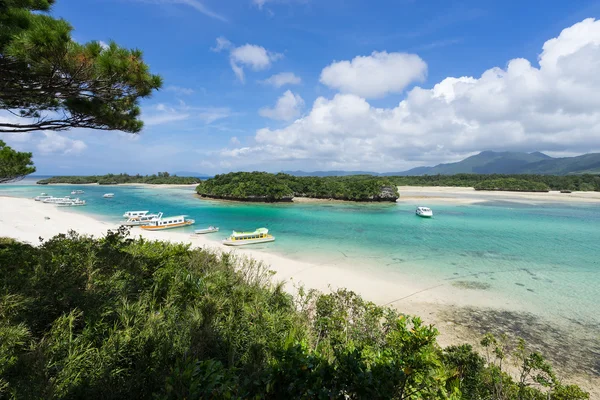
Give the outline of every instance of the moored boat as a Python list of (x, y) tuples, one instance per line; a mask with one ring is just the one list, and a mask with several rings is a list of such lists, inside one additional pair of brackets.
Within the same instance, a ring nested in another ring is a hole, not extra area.
[(268, 233), (269, 232), (267, 228), (260, 228), (252, 232), (239, 232), (233, 231), (232, 235), (230, 236), (222, 242), (224, 245), (233, 246), (238, 246), (261, 243), (272, 242), (275, 240), (275, 237)]
[(34, 197), (34, 200), (37, 201), (43, 201), (50, 198), (52, 198), (54, 197), (46, 194), (46, 193), (42, 193), (38, 196)]
[(50, 197), (43, 200), (42, 201), (43, 203), (48, 204), (57, 204), (63, 202), (67, 202), (73, 200), (68, 196), (62, 197), (58, 197), (50, 196)]
[(70, 199), (66, 200), (56, 203), (59, 207), (64, 207), (81, 206), (85, 206), (86, 204), (85, 200), (81, 200), (78, 198), (74, 199)]
[(70, 193), (74, 195), (77, 194), (84, 194), (84, 191), (82, 190), (74, 190)]
[(107, 193), (103, 195), (103, 198), (112, 198), (114, 197), (114, 193)]
[(417, 215), (424, 218), (429, 218), (433, 217), (433, 212), (430, 208), (421, 206), (416, 208), (416, 215)]
[(194, 232), (196, 235), (217, 232), (219, 231), (219, 227), (209, 226), (208, 228), (200, 229), (195, 230)]
[(192, 219), (187, 219), (185, 215), (179, 215), (181, 216), (163, 217), (156, 220), (150, 221), (143, 225), (140, 225), (142, 229), (154, 231), (157, 230), (162, 230), (183, 227), (191, 225), (196, 222)]
[(137, 226), (146, 225), (151, 222), (158, 220), (162, 218), (163, 213), (159, 213), (155, 214), (147, 214), (140, 216), (131, 217), (124, 221), (120, 221), (120, 225), (125, 226)]
[(147, 211), (128, 211), (123, 214), (123, 217), (126, 218), (130, 218), (141, 217), (146, 215), (150, 212), (146, 210)]

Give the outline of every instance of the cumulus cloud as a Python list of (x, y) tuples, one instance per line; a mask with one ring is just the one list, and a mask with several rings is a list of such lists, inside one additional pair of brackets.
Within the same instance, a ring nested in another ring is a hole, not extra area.
[(38, 151), (43, 154), (78, 154), (85, 150), (87, 146), (83, 141), (71, 139), (52, 131), (43, 132), (44, 137), (38, 142), (37, 147)]
[(358, 56), (350, 61), (335, 62), (323, 69), (320, 78), (320, 82), (340, 92), (354, 94), (366, 98), (379, 98), (391, 93), (400, 93), (412, 82), (425, 80), (427, 70), (427, 65), (420, 57), (414, 54), (398, 53), (389, 53), (385, 52), (374, 52), (369, 56)]
[(295, 94), (288, 89), (278, 100), (274, 108), (270, 108), (266, 107), (259, 110), (259, 115), (271, 119), (287, 121), (291, 120), (299, 116), (304, 105), (304, 101), (300, 95)]
[(260, 46), (251, 44), (247, 44), (237, 47), (233, 46), (233, 44), (224, 37), (220, 37), (216, 39), (217, 43), (216, 47), (210, 49), (218, 53), (224, 50), (230, 50), (230, 65), (236, 76), (241, 82), (245, 82), (244, 66), (256, 71), (266, 70), (271, 67), (272, 63), (282, 58), (283, 54), (271, 52)]
[[(511, 59), (504, 68), (496, 67), (487, 70), (478, 77), (448, 77), (429, 89), (414, 87), (397, 106), (390, 108), (375, 108), (364, 98), (389, 92), (380, 82), (396, 79), (396, 91), (410, 78), (397, 79), (395, 68), (382, 68), (374, 86), (354, 86), (350, 80), (334, 80), (327, 67), (322, 76), (331, 83), (336, 81), (341, 92), (330, 99), (319, 96), (307, 115), (280, 129), (259, 129), (253, 146), (223, 150), (222, 154), (236, 164), (243, 165), (260, 160), (293, 161), (328, 167), (354, 168), (358, 166), (378, 170), (388, 170), (456, 159), (483, 149), (564, 152), (600, 151), (600, 76), (597, 72), (600, 65), (600, 21), (587, 19), (562, 31), (559, 36), (546, 42), (536, 67), (523, 58)], [(355, 77), (367, 75), (355, 60), (342, 65), (340, 71), (354, 71)]]
[(261, 83), (271, 85), (277, 88), (279, 88), (285, 85), (297, 85), (301, 83), (301, 78), (297, 76), (291, 72), (284, 72), (272, 76), (265, 80), (261, 81)]

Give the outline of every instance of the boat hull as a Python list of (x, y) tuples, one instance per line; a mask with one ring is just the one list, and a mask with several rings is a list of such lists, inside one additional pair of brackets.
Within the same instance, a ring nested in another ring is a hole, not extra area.
[(416, 213), (416, 215), (422, 218), (432, 218), (433, 216), (433, 214), (426, 214)]
[(206, 234), (210, 233), (219, 232), (219, 231), (218, 227), (217, 229), (213, 229), (209, 230), (210, 229), (202, 230), (195, 230), (195, 232), (194, 233), (198, 235), (202, 234)]
[(255, 244), (271, 242), (275, 241), (275, 237), (270, 237), (268, 238), (251, 239), (245, 240), (233, 240), (227, 239), (222, 242), (224, 245), (231, 246), (241, 246)]
[(184, 221), (186, 222), (175, 224), (159, 226), (143, 225), (140, 227), (145, 230), (153, 231), (157, 231), (171, 229), (187, 226), (191, 225), (195, 222), (191, 221)]

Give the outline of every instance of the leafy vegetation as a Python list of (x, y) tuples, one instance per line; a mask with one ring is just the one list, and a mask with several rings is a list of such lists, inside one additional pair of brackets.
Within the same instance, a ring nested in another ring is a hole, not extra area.
[(550, 190), (549, 186), (541, 182), (534, 182), (522, 179), (508, 178), (503, 178), (499, 179), (491, 179), (483, 181), (473, 186), (477, 190), (508, 191), (535, 192), (547, 192)]
[(39, 180), (37, 184), (54, 184), (58, 183), (67, 184), (86, 184), (97, 183), (101, 185), (133, 183), (146, 184), (194, 184), (202, 181), (198, 178), (192, 177), (180, 177), (175, 175), (171, 175), (167, 172), (159, 172), (158, 174), (146, 175), (110, 174), (98, 176), (60, 176)]
[(18, 152), (14, 150), (1, 140), (0, 141), (0, 184), (9, 182), (19, 180), (36, 171), (32, 161), (32, 153), (24, 152)]
[(495, 174), (491, 175), (479, 174), (457, 174), (455, 175), (434, 175), (412, 176), (392, 176), (388, 177), (393, 183), (399, 186), (438, 186), (461, 187), (473, 187), (485, 181), (503, 179), (514, 179), (537, 183), (541, 183), (553, 190), (592, 191), (600, 191), (600, 175), (587, 174), (583, 175), (556, 176), (550, 175), (507, 175)]
[(395, 201), (398, 197), (397, 187), (387, 178), (364, 175), (336, 177), (299, 177), (281, 173), (273, 174), (262, 172), (237, 172), (218, 175), (199, 184), (197, 188), (197, 193), (204, 197), (252, 201), (290, 201), (294, 197), (302, 197), (359, 201)]
[(589, 398), (579, 387), (563, 385), (540, 354), (527, 352), (523, 343), (512, 354), (519, 366), (516, 380), (502, 369), (510, 354), (503, 341), (487, 336), (482, 343), (489, 352), (485, 359), (466, 345), (441, 349), (436, 342), (436, 329), (423, 324), (419, 318), (405, 316), (392, 309), (377, 306), (344, 289), (327, 295), (301, 289), (296, 297), (285, 293), (281, 285), (273, 284), (268, 270), (260, 263), (183, 245), (128, 238), (123, 230), (98, 239), (71, 234), (57, 236), (36, 247), (9, 239), (0, 239), (0, 349), (0, 398), (54, 399), (95, 398), (109, 399), (140, 398), (171, 399), (268, 399), (287, 398), (310, 399), (533, 399), (576, 400)]
[(139, 132), (144, 124), (140, 119), (139, 99), (149, 97), (153, 91), (161, 87), (162, 81), (159, 76), (151, 74), (147, 65), (143, 62), (141, 51), (124, 49), (113, 42), (104, 47), (99, 41), (80, 44), (71, 39), (72, 27), (64, 20), (51, 17), (48, 13), (55, 0), (1, 0), (0, 5), (0, 95), (0, 110), (6, 110), (14, 115), (13, 119), (0, 122), (0, 132), (26, 132), (38, 130), (62, 130), (75, 127), (132, 132)]

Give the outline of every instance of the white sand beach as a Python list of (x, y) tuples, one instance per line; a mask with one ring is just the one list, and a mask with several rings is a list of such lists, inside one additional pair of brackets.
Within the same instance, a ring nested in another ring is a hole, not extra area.
[[(241, 256), (248, 256), (263, 262), (276, 272), (273, 278), (277, 281), (286, 281), (286, 290), (293, 292), (298, 285), (327, 292), (332, 289), (347, 288), (378, 304), (395, 306), (402, 312), (421, 316), (426, 323), (434, 324), (440, 331), (440, 344), (445, 345), (467, 342), (477, 343), (479, 335), (466, 326), (454, 322), (447, 316), (450, 311), (465, 307), (489, 308), (497, 310), (526, 311), (521, 304), (509, 298), (491, 296), (484, 291), (464, 290), (447, 282), (431, 283), (413, 282), (391, 272), (382, 272), (366, 267), (360, 269), (348, 267), (343, 259), (335, 259), (316, 264), (293, 260), (274, 254), (247, 248), (233, 250), (205, 236), (192, 237), (188, 234), (176, 231), (151, 232), (133, 227), (132, 236), (150, 239), (189, 243), (193, 246), (203, 247), (224, 251), (232, 251)], [(100, 237), (110, 229), (117, 229), (117, 224), (100, 221), (92, 217), (28, 199), (8, 197), (0, 197), (0, 237), (10, 237), (36, 245), (40, 238), (47, 239), (59, 233), (66, 233), (71, 230)], [(587, 388), (600, 386), (600, 379), (587, 377), (577, 377), (578, 383)], [(434, 188), (436, 193), (447, 194), (460, 194), (462, 190), (449, 191), (445, 188)], [(589, 202), (600, 197), (585, 197)]]
[(490, 201), (496, 201), (515, 202), (533, 204), (564, 202), (581, 203), (600, 203), (600, 192), (584, 192), (562, 193), (558, 191), (542, 192), (537, 193), (527, 192), (483, 191), (478, 191), (473, 188), (465, 187), (430, 187), (408, 186), (399, 186), (398, 188), (400, 195), (398, 202), (403, 203), (416, 203), (425, 202), (428, 204), (472, 204)]

